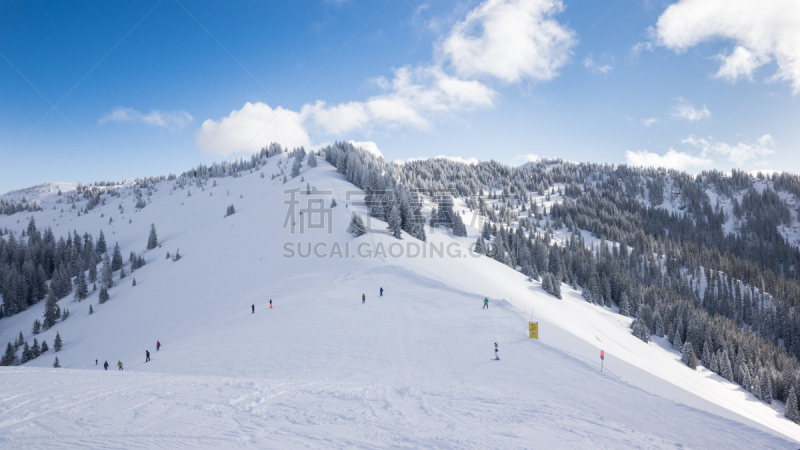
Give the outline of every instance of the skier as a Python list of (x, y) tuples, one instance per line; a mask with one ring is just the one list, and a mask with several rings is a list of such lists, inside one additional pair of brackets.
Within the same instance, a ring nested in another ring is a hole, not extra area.
[(251, 305), (252, 313), (254, 313), (255, 307), (255, 305), (253, 304)]
[(159, 341), (157, 341), (157, 351), (159, 350), (161, 345)]
[(108, 363), (106, 360), (104, 363), (104, 368), (107, 372), (109, 364)]
[(366, 303), (365, 302), (365, 294), (362, 294), (362, 304)]
[(495, 360), (499, 360), (498, 351), (498, 345), (495, 341), (494, 345), (495, 347)]
[(488, 297), (484, 299), (484, 305), (482, 309), (488, 309), (488, 305), (489, 301), (488, 302)]
[(96, 365), (98, 365), (98, 359), (96, 359)]
[(150, 360), (150, 355), (149, 350), (146, 350), (146, 362), (149, 362)]
[(123, 363), (120, 361), (119, 360), (117, 364), (118, 366), (118, 370), (124, 370), (123, 367)]
[(270, 305), (270, 309), (274, 308), (273, 307), (271, 298), (269, 304)]
[(380, 296), (383, 296), (383, 291), (384, 291), (382, 287), (380, 289)]

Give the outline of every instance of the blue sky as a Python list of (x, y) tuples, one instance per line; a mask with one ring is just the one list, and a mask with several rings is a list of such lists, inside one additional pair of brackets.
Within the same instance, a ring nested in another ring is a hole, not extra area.
[(444, 155), (520, 164), (533, 157), (561, 157), (569, 160), (668, 166), (694, 172), (711, 168), (775, 169), (800, 172), (800, 163), (794, 157), (800, 149), (800, 5), (790, 0), (763, 2), (738, 0), (620, 1), (495, 0), (422, 2), (415, 0), (366, 1), (214, 2), (158, 0), (138, 2), (3, 2), (0, 12), (0, 192), (48, 181), (91, 182), (180, 172), (195, 165), (244, 155), (272, 141), (311, 147), (349, 139), (380, 150), (388, 160)]

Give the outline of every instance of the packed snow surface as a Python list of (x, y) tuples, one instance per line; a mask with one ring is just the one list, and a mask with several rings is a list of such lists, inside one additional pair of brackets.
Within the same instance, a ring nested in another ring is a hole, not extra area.
[[(49, 343), (51, 350), (21, 367), (0, 367), (0, 444), (4, 448), (235, 448), (239, 447), (384, 448), (797, 448), (800, 428), (782, 417), (782, 405), (766, 405), (734, 385), (703, 369), (694, 371), (680, 363), (680, 355), (659, 339), (648, 345), (629, 334), (630, 319), (584, 301), (578, 293), (563, 285), (564, 300), (556, 299), (518, 273), (490, 259), (467, 253), (479, 230), (469, 227), (469, 238), (455, 239), (440, 230), (430, 233), (424, 255), (410, 256), (423, 245), (404, 233), (402, 242), (383, 231), (385, 224), (372, 220), (374, 231), (356, 239), (344, 231), (360, 193), (325, 162), (283, 185), (280, 178), (270, 179), (283, 157), (275, 157), (260, 171), (215, 180), (217, 184), (173, 190), (173, 181), (159, 182), (146, 207), (137, 212), (129, 188), (81, 217), (54, 193), (38, 195), (44, 211), (0, 217), (0, 226), (22, 232), (31, 213), (40, 229), (51, 225), (57, 237), (73, 230), (97, 236), (102, 228), (111, 249), (119, 241), (125, 260), (132, 250), (145, 256), (148, 264), (120, 281), (118, 272), (107, 304), (97, 304), (98, 290), (79, 303), (70, 296), (58, 302), (71, 316), (36, 337)], [(324, 228), (299, 229), (307, 198), (297, 194), (298, 209), (286, 219), (291, 197), (284, 189), (305, 188), (307, 183), (336, 197), (331, 234)], [(23, 313), (0, 320), (0, 345), (14, 340), (20, 331), (32, 343), (31, 323), (43, 313), (43, 301)], [(151, 222), (157, 227), (161, 248), (144, 251)], [(538, 322), (540, 340), (528, 339), (528, 321)], [(51, 348), (57, 331), (65, 345), (57, 355)], [(165, 258), (180, 249), (180, 261)], [(599, 355), (602, 348), (606, 356), (602, 373)], [(494, 360), (494, 343), (498, 343), (500, 360)], [(229, 204), (237, 213), (223, 218)], [(63, 368), (51, 368), (55, 355)], [(482, 309), (484, 296), (489, 298), (489, 309)], [(145, 363), (145, 349), (153, 359)]]

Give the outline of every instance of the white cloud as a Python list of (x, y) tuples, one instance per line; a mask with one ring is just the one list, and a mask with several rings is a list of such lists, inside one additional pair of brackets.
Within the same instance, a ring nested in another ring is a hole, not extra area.
[(756, 69), (772, 61), (778, 65), (773, 78), (790, 82), (796, 95), (800, 90), (800, 3), (796, 0), (774, 0), (761, 2), (752, 0), (681, 0), (666, 9), (659, 18), (654, 32), (658, 43), (680, 53), (701, 43), (721, 38), (735, 42), (735, 48), (730, 53), (717, 55), (722, 62), (716, 76), (736, 81), (740, 77), (751, 79)]
[(540, 157), (535, 154), (530, 153), (523, 155), (518, 155), (513, 158), (511, 164), (514, 165), (532, 163), (539, 161)]
[(704, 105), (702, 109), (696, 109), (693, 104), (681, 98), (678, 98), (678, 102), (675, 107), (672, 116), (676, 118), (680, 118), (692, 121), (697, 121), (711, 116), (711, 113), (705, 105)]
[[(468, 14), (465, 20), (456, 24), (440, 43), (436, 63), (431, 65), (407, 66), (395, 69), (392, 78), (381, 77), (371, 81), (381, 92), (362, 101), (352, 101), (330, 105), (322, 100), (303, 105), (298, 112), (271, 107), (263, 103), (248, 104), (219, 120), (206, 120), (196, 134), (196, 145), (205, 153), (224, 155), (245, 149), (256, 150), (268, 142), (275, 141), (287, 146), (308, 145), (311, 138), (309, 132), (330, 136), (338, 136), (355, 131), (372, 132), (381, 129), (394, 129), (406, 127), (422, 130), (431, 130), (436, 122), (456, 114), (494, 106), (496, 91), (471, 76), (489, 75), (510, 83), (524, 78), (540, 81), (557, 77), (557, 69), (565, 63), (575, 42), (574, 33), (551, 17), (564, 9), (561, 0), (486, 0)], [(449, 61), (453, 67), (444, 65)]]
[(577, 42), (574, 31), (552, 18), (564, 9), (561, 0), (487, 0), (471, 11), (464, 20), (456, 23), (440, 47), (441, 55), (451, 63), (457, 73), (463, 76), (491, 76), (507, 82), (517, 82), (525, 78), (537, 81), (549, 80), (558, 75), (558, 69), (566, 63), (571, 49)]
[[(493, 107), (496, 91), (478, 81), (466, 78), (475, 75), (491, 75), (506, 81), (519, 81), (523, 76), (543, 81), (557, 75), (556, 69), (565, 62), (575, 34), (550, 17), (564, 9), (559, 0), (487, 0), (470, 12), (465, 20), (456, 24), (441, 45), (440, 51), (452, 64), (459, 76), (446, 73), (441, 65), (395, 68), (392, 80), (381, 77), (373, 82), (385, 92), (361, 102), (351, 102), (333, 105), (321, 101), (303, 106), (301, 116), (325, 133), (337, 135), (382, 124), (391, 128), (407, 126), (419, 129), (430, 129), (435, 119), (451, 113)], [(598, 69), (606, 72), (611, 69), (604, 66)]]
[(324, 101), (318, 101), (314, 104), (308, 104), (303, 106), (300, 111), (302, 119), (311, 118), (326, 134), (340, 135), (362, 127), (367, 124), (370, 120), (369, 112), (363, 102), (350, 102), (332, 106), (328, 106)]
[(734, 82), (741, 77), (753, 81), (753, 71), (760, 66), (769, 62), (769, 58), (762, 55), (755, 54), (746, 48), (738, 45), (729, 56), (719, 55), (716, 57), (723, 62), (718, 71), (717, 76), (728, 80)]
[(204, 154), (225, 156), (244, 150), (251, 152), (255, 152), (268, 143), (277, 142), (287, 147), (311, 146), (311, 138), (301, 125), (302, 121), (299, 113), (278, 107), (274, 109), (261, 102), (253, 103), (247, 102), (241, 109), (232, 111), (228, 116), (215, 121), (210, 119), (204, 121), (200, 129), (196, 133), (195, 138), (196, 146)]
[(539, 160), (541, 158), (537, 155), (533, 154), (528, 154), (524, 155), (526, 162), (535, 162)]
[(692, 145), (702, 150), (702, 155), (716, 154), (724, 156), (736, 165), (740, 166), (749, 161), (775, 153), (777, 148), (774, 140), (769, 134), (765, 134), (757, 140), (755, 144), (740, 142), (735, 145), (730, 145), (726, 143), (716, 141), (712, 138), (697, 138), (693, 136), (688, 137), (681, 142)]
[(594, 62), (591, 55), (590, 55), (585, 58), (584, 63), (584, 67), (588, 70), (593, 73), (599, 73), (606, 74), (614, 69), (611, 65), (607, 64), (599, 66)]
[(631, 52), (631, 56), (636, 59), (641, 53), (643, 51), (653, 52), (653, 46), (651, 42), (640, 42), (632, 47)]
[(291, 147), (300, 145), (309, 146), (311, 138), (305, 128), (336, 136), (357, 130), (369, 130), (378, 126), (429, 129), (435, 119), (443, 115), (492, 106), (496, 92), (477, 81), (463, 80), (447, 75), (438, 67), (405, 67), (396, 70), (393, 79), (378, 78), (375, 83), (386, 92), (369, 98), (366, 102), (351, 102), (334, 105), (329, 105), (322, 101), (302, 106), (299, 112), (279, 108), (274, 109), (263, 103), (247, 103), (242, 109), (233, 111), (229, 116), (216, 121), (206, 120), (196, 135), (196, 143), (203, 153), (225, 155), (245, 149), (256, 150), (268, 142), (277, 142)]
[(429, 14), (430, 6), (428, 3), (423, 3), (415, 8), (411, 20), (411, 24), (419, 33), (432, 32), (438, 35), (441, 34), (446, 25), (444, 21), (432, 14)]
[(184, 110), (166, 111), (153, 110), (146, 114), (144, 114), (132, 108), (118, 107), (101, 117), (97, 123), (102, 124), (108, 122), (137, 122), (149, 125), (161, 127), (169, 129), (180, 129), (185, 125), (193, 121), (193, 117), (189, 113)]
[(656, 118), (649, 118), (645, 119), (641, 119), (641, 123), (645, 126), (648, 127), (658, 122), (658, 119)]
[(407, 126), (419, 129), (431, 128), (433, 119), (451, 113), (491, 107), (496, 93), (490, 88), (475, 80), (464, 80), (445, 74), (440, 67), (404, 67), (395, 70), (395, 75), (391, 80), (381, 77), (374, 82), (386, 92), (369, 98), (366, 102), (352, 102), (330, 106), (321, 101), (303, 106), (301, 116), (325, 133), (337, 135), (377, 125), (383, 125), (393, 128)]
[(640, 151), (636, 152), (630, 151), (626, 151), (626, 160), (628, 165), (647, 167), (660, 167), (685, 171), (691, 168), (696, 168), (709, 165), (713, 162), (709, 159), (698, 157), (682, 152), (678, 152), (673, 149), (669, 149), (664, 155), (646, 151)]
[(371, 141), (356, 141), (350, 140), (349, 143), (358, 148), (359, 147), (379, 157), (383, 157), (383, 155), (380, 151), (376, 143)]

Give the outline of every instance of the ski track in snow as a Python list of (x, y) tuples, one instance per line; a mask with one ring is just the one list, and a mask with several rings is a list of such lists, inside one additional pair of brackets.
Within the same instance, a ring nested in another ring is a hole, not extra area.
[[(353, 207), (343, 192), (355, 189), (322, 160), (318, 169), (302, 168), (307, 183), (335, 191), (334, 234), (315, 229), (298, 238), (282, 228), (284, 188), (305, 187), (305, 182), (269, 180), (278, 157), (264, 167), (264, 180), (256, 173), (218, 179), (214, 188), (171, 191), (171, 182), (162, 182), (147, 207), (135, 213), (131, 197), (115, 198), (78, 219), (72, 210), (52, 210), (53, 193), (41, 195), (46, 210), (34, 214), (38, 227), (53, 226), (56, 237), (74, 229), (96, 235), (102, 227), (110, 248), (119, 240), (123, 255), (143, 251), (151, 221), (156, 224), (163, 247), (144, 253), (148, 264), (129, 276), (138, 278), (134, 288), (127, 277), (110, 290), (110, 302), (98, 306), (95, 293), (79, 304), (69, 296), (58, 303), (71, 310), (70, 318), (36, 337), (50, 342), (59, 330), (65, 347), (58, 355), (64, 369), (52, 369), (53, 350), (22, 367), (0, 367), (0, 447), (5, 448), (476, 448), (797, 448), (798, 427), (780, 417), (781, 413), (706, 371), (692, 371), (679, 363), (679, 355), (656, 340), (648, 345), (634, 338), (628, 329), (629, 319), (583, 301), (579, 294), (563, 286), (564, 300), (555, 299), (517, 273), (487, 258), (283, 258), (284, 241), (386, 244), (398, 242), (385, 233), (370, 233), (355, 240), (343, 232)], [(31, 323), (43, 313), (44, 301), (21, 314), (0, 320), (0, 343), (13, 340), (20, 331), (32, 342)], [(469, 238), (451, 238), (439, 230), (429, 235), (429, 242), (472, 244), (479, 230), (469, 227)], [(24, 214), (0, 217), (0, 226), (21, 231), (27, 224)], [(540, 341), (526, 338), (531, 309), (540, 326)], [(163, 256), (179, 247), (184, 258), (174, 263)], [(599, 373), (599, 348), (606, 350), (605, 372)], [(236, 215), (220, 218), (229, 203), (236, 205)], [(493, 342), (499, 343), (501, 361), (493, 361)], [(482, 311), (482, 298), (489, 295), (490, 308)], [(144, 350), (150, 348), (152, 361), (144, 364)], [(124, 372), (115, 369), (117, 359), (126, 363)], [(157, 339), (164, 345), (158, 353), (152, 350)], [(126, 208), (123, 218), (116, 207), (120, 201)], [(101, 369), (108, 359), (111, 371)]]

